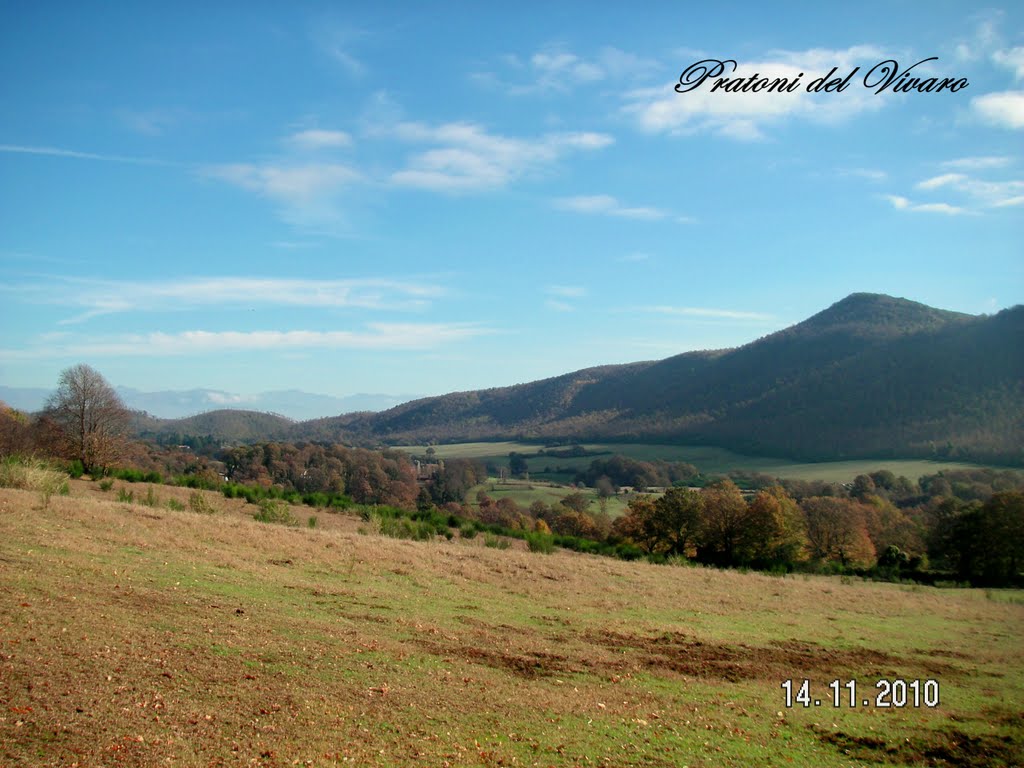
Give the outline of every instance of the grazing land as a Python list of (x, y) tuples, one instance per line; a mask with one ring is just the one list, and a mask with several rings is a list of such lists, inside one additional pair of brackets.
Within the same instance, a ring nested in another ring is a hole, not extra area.
[[(510, 451), (527, 455), (532, 478), (569, 480), (567, 473), (545, 472), (546, 468), (560, 468), (578, 471), (586, 469), (598, 454), (605, 458), (615, 453), (643, 461), (660, 460), (691, 463), (706, 475), (725, 474), (733, 470), (760, 473), (780, 478), (849, 483), (858, 475), (885, 469), (913, 480), (944, 470), (973, 469), (989, 466), (962, 462), (943, 462), (924, 460), (865, 459), (808, 463), (773, 457), (748, 456), (712, 446), (695, 446), (640, 443), (581, 443), (588, 455), (579, 457), (531, 456), (544, 448), (544, 444), (509, 441), (444, 444), (431, 446), (438, 458), (470, 458), (507, 464)], [(428, 445), (409, 445), (397, 447), (413, 455), (424, 456)]]
[[(1024, 594), (1018, 591), (942, 589), (813, 576), (787, 577), (626, 562), (559, 551), (552, 555), (529, 553), (519, 541), (506, 550), (485, 547), (482, 538), (413, 542), (360, 534), (360, 519), (319, 511), (315, 529), (256, 523), (251, 505), (209, 494), (212, 515), (181, 510), (191, 491), (154, 485), (149, 506), (118, 502), (91, 482), (73, 481), (70, 496), (54, 496), (47, 505), (29, 491), (0, 490), (0, 763), (7, 765), (313, 765), (536, 766), (1013, 765), (1024, 763), (1024, 667), (1020, 660)], [(938, 707), (832, 707), (829, 680), (857, 680), (859, 693), (872, 698), (877, 679), (937, 680), (942, 692)], [(784, 707), (782, 681), (805, 679), (821, 707)]]

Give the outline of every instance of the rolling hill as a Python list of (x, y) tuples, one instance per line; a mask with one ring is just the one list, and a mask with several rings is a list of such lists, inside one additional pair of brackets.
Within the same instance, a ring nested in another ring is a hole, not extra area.
[(901, 298), (859, 292), (800, 323), (735, 349), (686, 353), (659, 361), (596, 367), (526, 384), (419, 399), (378, 413), (361, 413), (279, 426), (292, 439), (395, 444), (500, 439), (661, 441), (711, 444), (743, 452), (811, 460), (896, 457), (939, 457), (1024, 465), (1024, 305), (989, 316), (975, 316), (941, 310)]

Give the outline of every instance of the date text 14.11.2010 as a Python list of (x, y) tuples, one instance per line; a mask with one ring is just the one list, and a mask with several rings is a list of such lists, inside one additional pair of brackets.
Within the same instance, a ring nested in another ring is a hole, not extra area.
[(835, 708), (846, 707), (906, 708), (934, 708), (940, 705), (939, 681), (929, 679), (925, 680), (879, 679), (870, 695), (858, 695), (858, 685), (856, 680), (843, 681), (836, 678), (826, 685), (830, 693), (825, 699), (812, 697), (810, 680), (798, 680), (785, 680), (781, 684), (784, 694), (784, 705), (788, 708), (802, 706), (806, 708), (830, 705)]

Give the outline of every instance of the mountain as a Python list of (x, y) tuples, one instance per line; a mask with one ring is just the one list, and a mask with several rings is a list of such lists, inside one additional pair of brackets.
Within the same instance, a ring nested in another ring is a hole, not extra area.
[(378, 411), (393, 407), (412, 398), (399, 396), (372, 394), (359, 394), (343, 397), (309, 393), (295, 389), (265, 392), (253, 395), (240, 395), (217, 390), (203, 389), (176, 391), (145, 392), (124, 387), (117, 387), (118, 392), (128, 407), (169, 419), (182, 418), (213, 409), (242, 410), (275, 413), (297, 420), (313, 419), (342, 412), (363, 411)]
[[(265, 392), (253, 395), (241, 395), (213, 389), (173, 390), (151, 392), (125, 387), (115, 387), (127, 407), (164, 419), (179, 419), (215, 409), (243, 410), (281, 414), (293, 420), (314, 419), (332, 414), (360, 411), (381, 411), (412, 399), (412, 396), (400, 396), (376, 394), (358, 394), (342, 397), (308, 393), (296, 389)], [(0, 386), (0, 400), (21, 411), (34, 412), (41, 410), (51, 391), (40, 388), (21, 388)]]
[(0, 385), (0, 402), (6, 403), (10, 407), (23, 412), (35, 412), (41, 410), (51, 390), (39, 388), (10, 387)]
[(707, 443), (752, 453), (815, 460), (904, 456), (954, 457), (1024, 464), (1024, 307), (1018, 306), (993, 316), (974, 316), (936, 309), (913, 301), (876, 294), (854, 294), (801, 323), (735, 349), (681, 354), (661, 361), (592, 368), (529, 384), (420, 399), (380, 413), (341, 417), (296, 425), (296, 434), (323, 439), (363, 439), (392, 443), (527, 438), (550, 440), (638, 440)]
[(139, 422), (140, 435), (201, 436), (234, 441), (268, 439), (383, 444), (519, 439), (554, 441), (650, 441), (717, 445), (742, 452), (812, 461), (852, 458), (932, 457), (1024, 465), (1024, 305), (989, 316), (975, 316), (937, 309), (901, 298), (860, 292), (791, 327), (733, 349), (691, 352), (661, 360), (590, 368), (539, 381), (505, 387), (454, 393), (407, 402), (381, 412), (361, 412), (297, 422), (269, 414), (222, 410), (182, 420)]

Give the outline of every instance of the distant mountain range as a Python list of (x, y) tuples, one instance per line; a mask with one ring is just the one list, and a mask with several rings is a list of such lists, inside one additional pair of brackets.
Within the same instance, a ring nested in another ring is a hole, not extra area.
[(740, 452), (807, 460), (907, 457), (953, 458), (1024, 466), (1024, 305), (989, 316), (974, 316), (937, 309), (905, 299), (856, 293), (801, 323), (734, 349), (685, 353), (659, 361), (597, 367), (531, 383), (419, 399), (384, 410), (297, 421), (264, 413), (222, 410), (182, 420), (139, 420), (138, 434), (174, 440), (191, 435), (230, 441), (274, 440), (343, 442), (368, 445), (520, 439), (550, 442), (639, 441), (718, 445)]
[[(254, 395), (242, 395), (211, 389), (196, 389), (184, 391), (147, 392), (125, 387), (116, 387), (117, 391), (127, 406), (133, 410), (142, 411), (163, 419), (174, 419), (188, 417), (214, 409), (247, 410), (280, 414), (292, 420), (308, 420), (341, 413), (385, 410), (414, 397), (374, 394), (357, 394), (345, 397), (336, 397), (293, 390), (270, 391)], [(51, 391), (40, 388), (19, 388), (0, 386), (0, 400), (21, 411), (34, 412), (41, 409)]]

